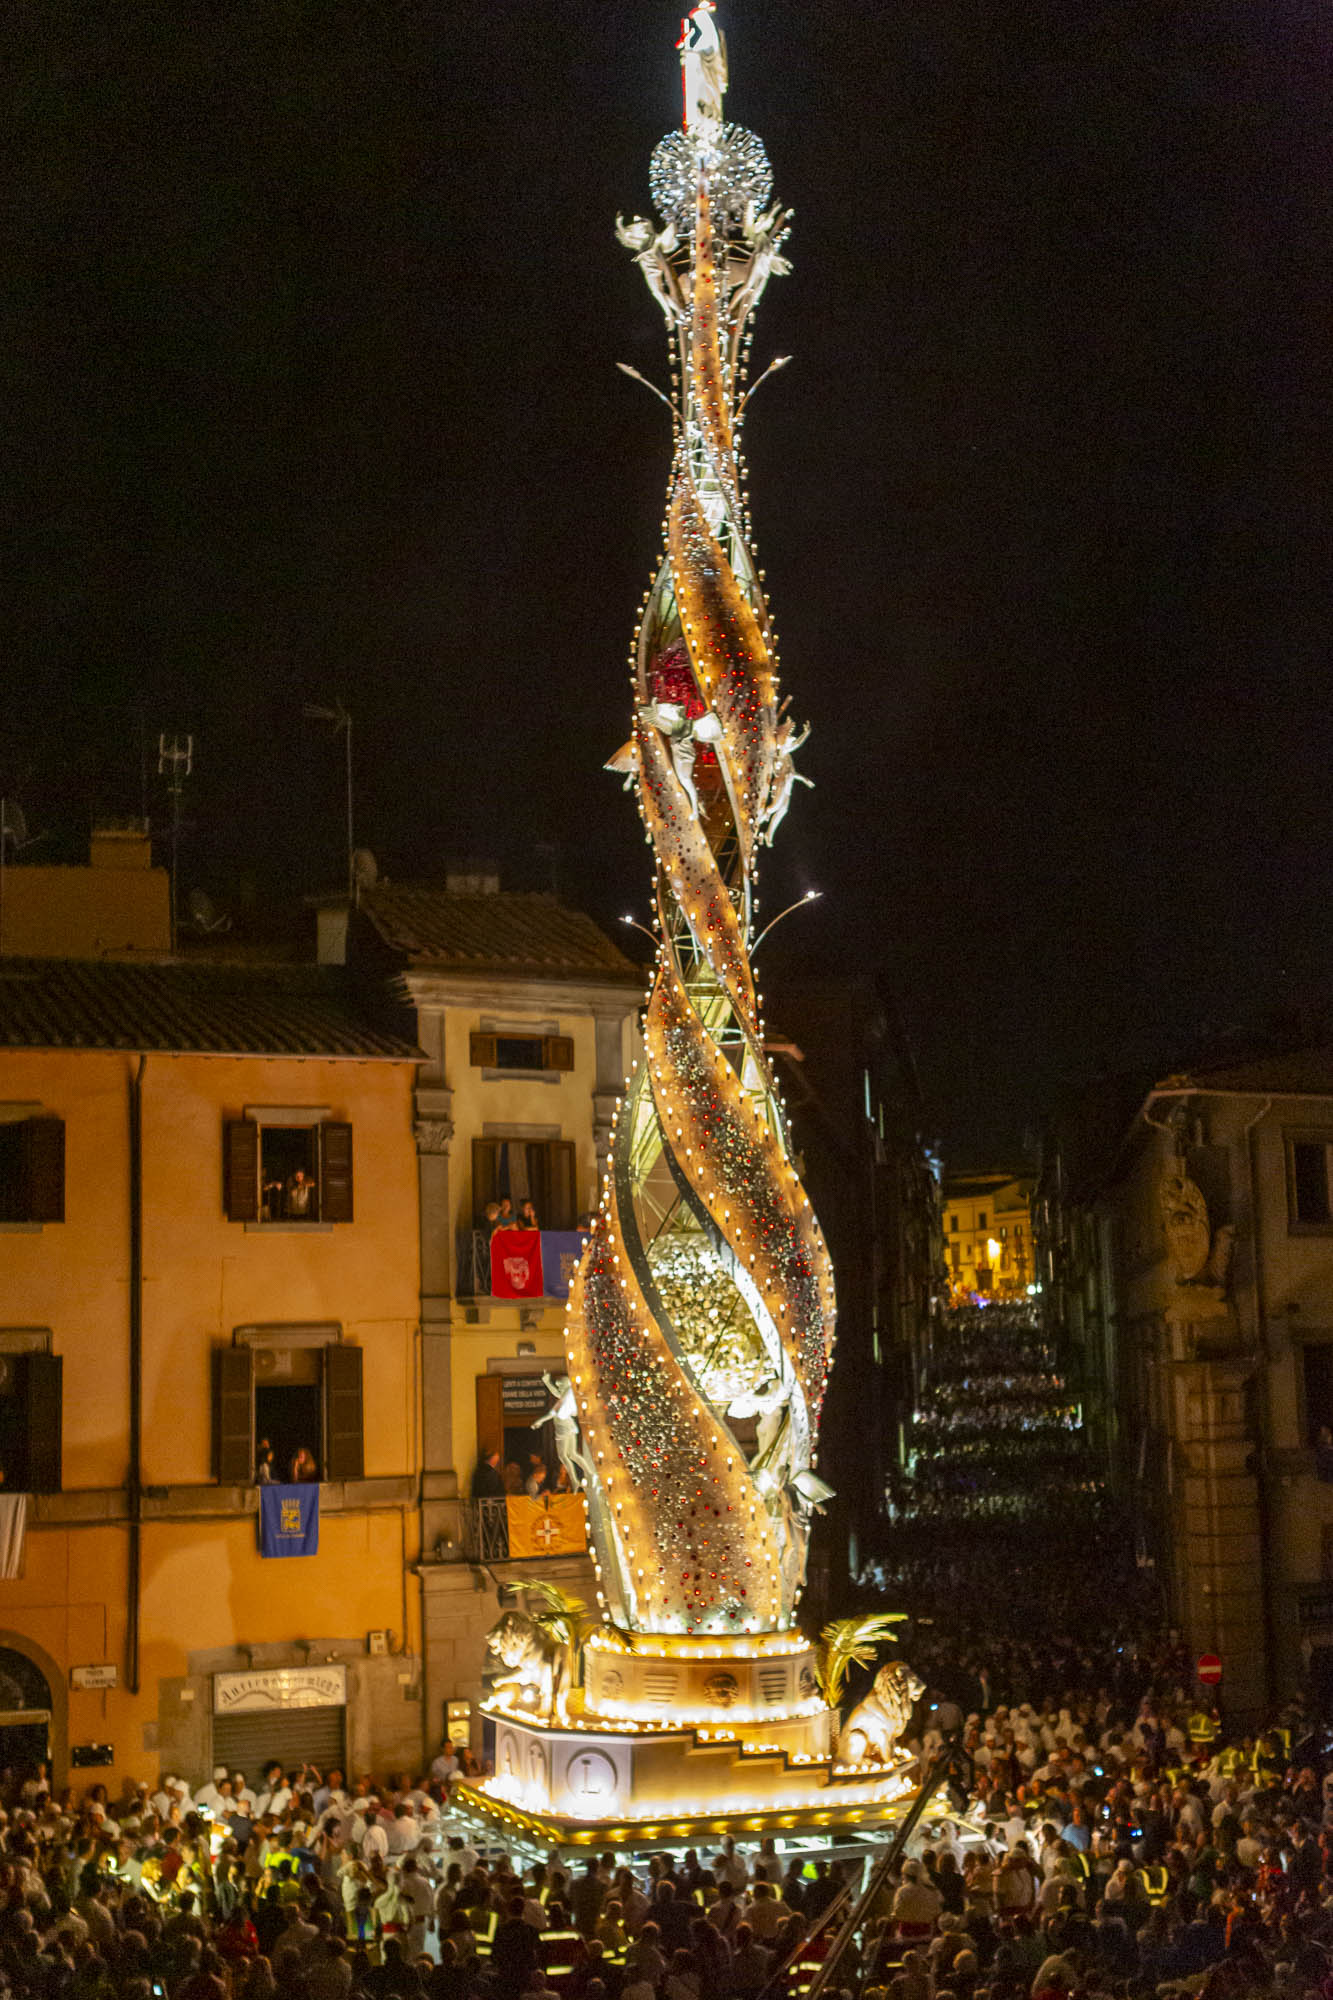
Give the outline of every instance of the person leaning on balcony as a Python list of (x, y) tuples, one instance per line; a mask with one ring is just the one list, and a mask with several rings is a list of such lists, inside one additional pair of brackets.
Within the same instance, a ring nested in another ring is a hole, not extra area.
[(501, 1453), (499, 1449), (491, 1449), (480, 1456), (472, 1478), (471, 1495), (473, 1500), (500, 1498), (505, 1494), (505, 1483), (500, 1469)]
[(519, 1229), (538, 1231), (541, 1226), (532, 1200), (528, 1199), (521, 1202), (515, 1224)]

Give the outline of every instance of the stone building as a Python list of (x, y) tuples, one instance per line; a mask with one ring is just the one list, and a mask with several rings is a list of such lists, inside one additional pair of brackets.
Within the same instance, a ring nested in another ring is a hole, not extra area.
[(787, 1099), (804, 1183), (830, 1246), (838, 1291), (837, 1347), (821, 1429), (820, 1462), (836, 1492), (814, 1529), (807, 1600), (810, 1617), (819, 1619), (835, 1606), (860, 1553), (873, 1544), (884, 1513), (886, 1478), (898, 1464), (922, 1377), (940, 1291), (941, 1256), (939, 1183), (928, 1145), (926, 1109), (910, 1048), (896, 1010), (870, 977), (804, 977), (785, 967), (764, 977), (768, 1040)]
[(949, 1292), (955, 1304), (974, 1298), (1009, 1300), (1025, 1297), (1034, 1277), (1031, 1207), (1032, 1180), (1004, 1169), (946, 1176), (942, 1192), (943, 1230)]
[[(365, 891), (349, 929), (348, 956), (363, 977), (385, 987), (404, 1011), (405, 1031), (423, 1050), (414, 1096), (421, 1257), (422, 1559), (417, 1574), (424, 1634), (427, 1713), (437, 1723), (454, 1705), (478, 1702), (486, 1636), (508, 1591), (527, 1574), (539, 1574), (595, 1604), (596, 1584), (581, 1528), (575, 1544), (546, 1521), (550, 1554), (513, 1555), (505, 1502), (471, 1498), (479, 1456), (496, 1447), (504, 1465), (526, 1473), (533, 1452), (554, 1466), (549, 1379), (562, 1374), (567, 1262), (578, 1246), (578, 1223), (596, 1209), (615, 1111), (632, 1059), (645, 975), (584, 915), (545, 895), (501, 893), (493, 876), (445, 889), (381, 883)], [(533, 1200), (541, 1225), (542, 1283), (522, 1299), (495, 1295), (486, 1207), (504, 1197)]]
[(1060, 1114), (1048, 1136), (1038, 1194), (1039, 1266), (1054, 1311), (1069, 1313), (1113, 1416), (1101, 1431), (1120, 1488), (1138, 1500), (1144, 1554), (1158, 1563), (1169, 1612), (1196, 1651), (1221, 1655), (1225, 1706), (1238, 1717), (1258, 1714), (1271, 1699), (1307, 1688), (1327, 1705), (1333, 1689), (1333, 1047), (1269, 1047), (1169, 1074), (1145, 1089), (1129, 1079), (1101, 1085)]

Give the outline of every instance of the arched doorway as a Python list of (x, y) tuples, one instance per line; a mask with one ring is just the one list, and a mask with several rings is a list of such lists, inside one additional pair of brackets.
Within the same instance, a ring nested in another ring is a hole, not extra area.
[(35, 1776), (51, 1757), (53, 1710), (51, 1685), (42, 1670), (25, 1654), (0, 1646), (0, 1794), (9, 1795), (28, 1778)]

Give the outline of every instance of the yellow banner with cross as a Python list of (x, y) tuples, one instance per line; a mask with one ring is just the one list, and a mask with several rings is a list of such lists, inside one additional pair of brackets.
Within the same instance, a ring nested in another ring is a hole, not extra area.
[(510, 1496), (507, 1501), (510, 1558), (528, 1558), (585, 1552), (587, 1545), (586, 1519), (583, 1497), (578, 1494), (546, 1494), (536, 1498)]

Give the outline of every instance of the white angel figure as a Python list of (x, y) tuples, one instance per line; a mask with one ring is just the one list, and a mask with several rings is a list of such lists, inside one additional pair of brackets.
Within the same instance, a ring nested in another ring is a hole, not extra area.
[[(592, 1478), (592, 1466), (580, 1449), (580, 1429), (577, 1416), (577, 1402), (570, 1378), (564, 1374), (554, 1378), (543, 1372), (543, 1382), (555, 1401), (551, 1409), (538, 1418), (531, 1427), (535, 1430), (548, 1422), (552, 1424), (557, 1457), (568, 1474), (572, 1486), (575, 1490)], [(580, 1471), (587, 1477), (581, 1480)]]
[(789, 717), (784, 717), (775, 737), (773, 775), (768, 802), (763, 815), (763, 840), (771, 847), (775, 833), (789, 810), (794, 785), (797, 781), (813, 789), (814, 781), (795, 771), (793, 754), (804, 745), (810, 734), (809, 722), (799, 732)]

